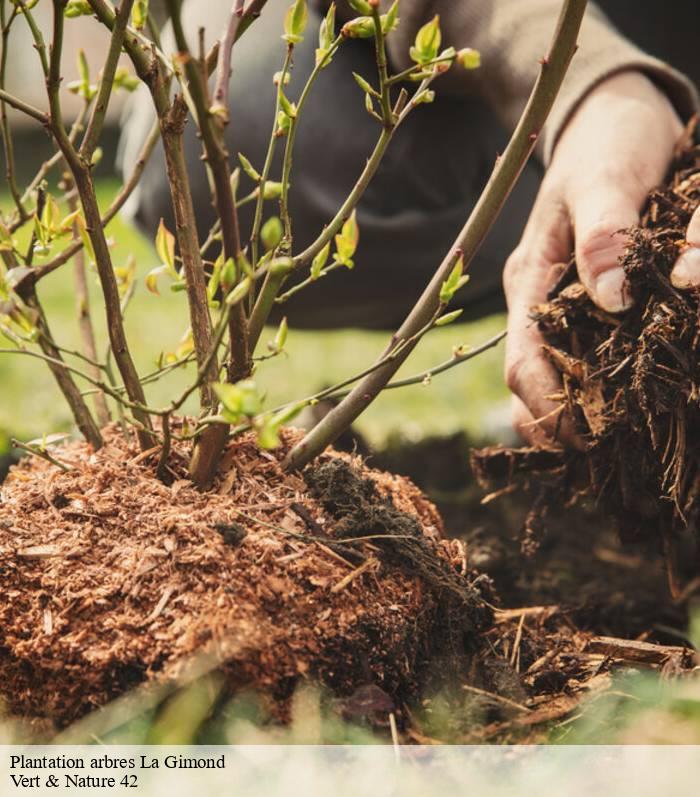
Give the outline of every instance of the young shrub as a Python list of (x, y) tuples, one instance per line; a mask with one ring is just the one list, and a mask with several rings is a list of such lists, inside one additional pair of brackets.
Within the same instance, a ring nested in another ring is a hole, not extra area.
[[(289, 100), (285, 89), (296, 46), (308, 32), (306, 0), (292, 2), (284, 21), (285, 59), (274, 79), (277, 88), (275, 119), (264, 164), (251, 164), (244, 153), (228, 153), (223, 133), (229, 120), (228, 91), (232, 47), (264, 9), (265, 0), (234, 3), (225, 30), (210, 52), (193, 52), (181, 22), (181, 0), (166, 0), (178, 53), (172, 61), (160, 50), (160, 35), (144, 1), (125, 0), (115, 9), (104, 0), (54, 0), (51, 38), (47, 45), (33, 16), (34, 2), (2, 2), (3, 50), (0, 78), (3, 136), (13, 211), (0, 220), (0, 324), (7, 344), (1, 352), (42, 358), (51, 370), (81, 433), (98, 450), (111, 403), (125, 429), (132, 428), (143, 451), (159, 451), (159, 474), (166, 476), (171, 439), (192, 441), (190, 477), (201, 489), (211, 485), (229, 436), (254, 429), (263, 448), (276, 445), (278, 430), (307, 405), (355, 386), (328, 416), (287, 454), (285, 467), (301, 469), (333, 442), (381, 392), (424, 335), (458, 317), (447, 306), (466, 280), (465, 272), (533, 148), (573, 51), (585, 2), (571, 0), (564, 5), (557, 34), (522, 119), (475, 209), (414, 307), (377, 362), (316, 396), (292, 397), (281, 407), (265, 408), (253, 381), (259, 360), (282, 353), (288, 328), (278, 330), (272, 352), (261, 357), (255, 352), (272, 308), (338, 269), (352, 269), (360, 232), (354, 212), (401, 124), (434, 98), (433, 84), (449, 69), (472, 69), (479, 65), (478, 53), (470, 49), (441, 48), (440, 18), (434, 17), (419, 30), (410, 54), (414, 66), (390, 75), (385, 43), (400, 23), (398, 0), (382, 15), (377, 1), (350, 3), (359, 16), (337, 29), (334, 4), (321, 25), (315, 65), (296, 103)], [(296, 249), (289, 203), (296, 133), (309, 93), (343, 43), (356, 37), (373, 40), (377, 67), (375, 83), (355, 74), (369, 114), (377, 120), (377, 142), (348, 197), (314, 241), (303, 250)], [(174, 231), (161, 224), (155, 243), (160, 263), (145, 279), (145, 287), (156, 295), (163, 280), (187, 296), (189, 330), (178, 353), (149, 374), (138, 374), (124, 328), (124, 312), (136, 285), (132, 269), (116, 267), (104, 230), (137, 185), (158, 138), (163, 146), (175, 220)], [(93, 175), (109, 102), (116, 91), (131, 91), (141, 82), (149, 90), (158, 119), (130, 175), (105, 213), (99, 209)], [(40, 303), (36, 286), (53, 271), (67, 268), (72, 259), (76, 273), (82, 350), (66, 351), (52, 336), (49, 316)], [(46, 82), (47, 110), (36, 108), (4, 90), (11, 29), (21, 23), (29, 27)], [(65, 26), (78, 16), (92, 16), (112, 33), (100, 75), (91, 77), (84, 55), (78, 54), (80, 80), (63, 86), (61, 68)], [(23, 191), (17, 183), (8, 106), (44, 125), (56, 150)], [(196, 124), (210, 181), (217, 221), (209, 232), (198, 230), (184, 153), (183, 134), (186, 121)], [(147, 387), (165, 374), (194, 362), (197, 370), (187, 389), (160, 408), (148, 402)], [(106, 356), (100, 357), (87, 296), (86, 262), (98, 275), (109, 339)], [(194, 425), (174, 433), (170, 423), (193, 393), (199, 395), (200, 413)], [(70, 128), (64, 122), (61, 97), (67, 89), (83, 99), (82, 111)], [(246, 202), (256, 203), (252, 230), (241, 231), (236, 207)], [(459, 350), (449, 361), (414, 379), (420, 381), (470, 358)], [(275, 149), (283, 149), (282, 174), (271, 174)], [(46, 186), (52, 170), (65, 173), (57, 190)], [(255, 188), (240, 199), (241, 170)], [(265, 203), (277, 203), (280, 210), (263, 224)], [(16, 235), (31, 229), (31, 246), (20, 246)], [(134, 75), (119, 63), (122, 50), (129, 57)], [(94, 394), (94, 409), (86, 401), (85, 392)]]

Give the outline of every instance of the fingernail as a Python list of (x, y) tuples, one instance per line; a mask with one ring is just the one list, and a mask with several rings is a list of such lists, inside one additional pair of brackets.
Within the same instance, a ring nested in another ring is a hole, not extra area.
[(611, 313), (618, 313), (628, 309), (632, 304), (632, 298), (623, 268), (615, 268), (602, 273), (597, 279), (593, 287), (593, 293), (596, 303), (604, 310)]
[(671, 282), (674, 287), (681, 289), (700, 286), (700, 248), (690, 247), (685, 249), (676, 262), (671, 274)]

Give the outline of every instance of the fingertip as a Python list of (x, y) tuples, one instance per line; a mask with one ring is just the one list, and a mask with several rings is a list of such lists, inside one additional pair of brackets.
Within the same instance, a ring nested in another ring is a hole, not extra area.
[(628, 282), (623, 268), (619, 266), (602, 273), (595, 279), (591, 289), (592, 299), (599, 307), (607, 312), (615, 314), (628, 310), (632, 304), (632, 297)]
[(671, 273), (671, 282), (674, 287), (680, 290), (700, 286), (700, 248), (692, 246), (687, 248), (682, 252), (675, 265)]
[(621, 260), (625, 254), (628, 238), (625, 231), (637, 225), (639, 220), (636, 197), (631, 195), (629, 189), (611, 188), (601, 196), (599, 191), (586, 193), (580, 197), (574, 210), (574, 224), (576, 232), (575, 252), (579, 276), (593, 301), (606, 312), (619, 313), (629, 309), (632, 303), (632, 297)]

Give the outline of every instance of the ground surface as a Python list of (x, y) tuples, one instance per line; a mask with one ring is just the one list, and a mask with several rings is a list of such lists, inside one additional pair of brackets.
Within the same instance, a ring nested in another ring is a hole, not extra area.
[[(324, 645), (314, 647), (316, 626), (308, 614), (296, 618), (307, 632), (293, 636), (304, 649), (290, 650), (279, 625), (253, 620), (275, 662), (269, 673), (289, 675), (284, 728), (264, 691), (245, 689), (231, 700), (221, 676), (208, 662), (179, 670), (181, 689), (156, 692), (141, 688), (68, 728), (61, 738), (75, 741), (94, 737), (126, 741), (368, 741), (391, 736), (391, 716), (396, 724), (396, 737), (406, 742), (700, 741), (700, 690), (688, 630), (691, 592), (675, 602), (670, 596), (662, 557), (654, 550), (622, 545), (607, 521), (591, 509), (556, 515), (534, 558), (522, 557), (519, 533), (528, 511), (527, 503), (509, 498), (483, 506), (462, 454), (467, 441), (457, 436), (372, 458), (382, 467), (391, 462), (437, 496), (449, 533), (464, 538), (467, 549), (451, 548), (457, 568), (478, 569), (490, 577), (483, 587), (495, 609), (494, 621), (458, 667), (443, 640), (424, 663), (422, 691), (408, 686), (396, 662), (383, 658), (381, 651), (407, 645), (401, 628), (420, 634), (414, 618), (432, 610), (429, 594), (416, 595), (380, 565), (338, 561), (337, 551), (293, 536), (310, 534), (307, 522), (288, 509), (301, 484), (289, 485), (283, 508), (257, 496), (254, 477), (243, 467), (235, 473), (246, 493), (247, 513), (275, 527), (258, 526), (252, 551), (264, 546), (262, 561), (251, 560), (237, 540), (240, 526), (252, 526), (217, 495), (206, 501), (177, 481), (169, 488), (150, 479), (146, 506), (153, 499), (160, 508), (124, 539), (111, 533), (102, 541), (93, 527), (88, 554), (72, 539), (72, 560), (46, 548), (69, 541), (55, 533), (22, 569), (42, 582), (33, 605), (23, 605), (32, 633), (13, 643), (48, 666), (45, 678), (58, 663), (57, 652), (96, 622), (107, 623), (95, 649), (96, 670), (119, 658), (120, 625), (139, 662), (153, 665), (154, 651), (183, 654), (196, 645), (197, 630), (209, 631), (245, 595), (262, 602), (264, 613), (295, 618), (289, 611), (297, 602), (323, 620)], [(66, 493), (47, 483), (35, 494), (38, 516), (76, 536), (88, 515), (94, 528), (113, 526), (116, 495), (128, 514), (135, 495), (124, 483), (124, 456), (118, 455), (119, 465), (102, 469), (106, 482), (98, 495)], [(309, 649), (317, 657), (332, 648), (336, 632), (340, 634), (334, 655), (344, 657), (356, 684), (336, 692), (318, 690), (307, 669)], [(226, 584), (205, 620), (180, 622), (190, 610), (185, 591), (212, 577)], [(369, 627), (352, 624), (358, 608), (372, 617), (373, 652), (360, 655)], [(382, 592), (379, 603), (357, 601), (379, 576)], [(203, 573), (191, 580), (194, 549), (209, 556)], [(105, 555), (115, 576), (96, 588)], [(415, 491), (408, 491), (413, 510), (430, 511)], [(182, 524), (182, 511), (198, 514), (196, 525)], [(28, 733), (53, 733), (31, 722)], [(114, 597), (123, 591), (129, 598), (122, 608)], [(126, 684), (110, 680), (113, 696)], [(65, 624), (78, 607), (75, 627)], [(330, 516), (323, 509), (317, 517), (326, 524)], [(224, 534), (211, 526), (224, 519)], [(58, 608), (69, 592), (75, 601)], [(418, 636), (407, 646), (415, 655)], [(255, 651), (261, 638), (251, 633)], [(136, 683), (144, 673), (131, 671)], [(346, 599), (354, 606), (348, 617)]]
[[(510, 495), (484, 507), (468, 468), (469, 441), (459, 436), (432, 441), (420, 438), (466, 426), (477, 441), (489, 436), (489, 410), (507, 398), (500, 378), (502, 353), (497, 350), (422, 387), (392, 393), (376, 404), (359, 429), (371, 444), (395, 443), (371, 461), (379, 468), (410, 475), (439, 505), (449, 534), (467, 540), (467, 567), (482, 571), (491, 579), (495, 618), (469, 673), (457, 671), (449, 657), (435, 658), (423, 695), (398, 706), (395, 696), (373, 683), (340, 698), (310, 684), (290, 696), (290, 724), (278, 728), (265, 700), (246, 690), (230, 702), (215, 672), (195, 672), (186, 688), (149, 695), (140, 689), (73, 726), (63, 738), (161, 742), (216, 741), (366, 741), (391, 738), (391, 715), (397, 720), (396, 737), (404, 741), (494, 742), (509, 741), (569, 741), (700, 742), (700, 691), (690, 644), (700, 642), (693, 606), (696, 587), (690, 574), (680, 574), (680, 593), (675, 600), (669, 594), (665, 562), (657, 544), (622, 546), (607, 517), (589, 507), (550, 515), (546, 533), (532, 559), (521, 554), (521, 534), (530, 506)], [(291, 333), (288, 358), (277, 359), (260, 372), (271, 402), (289, 398), (290, 384), (303, 395), (319, 387), (303, 365), (312, 358), (330, 383), (361, 367), (384, 345), (382, 334), (332, 334)], [(55, 391), (44, 367), (5, 357), (0, 359), (3, 393), (0, 426), (26, 438), (63, 429), (69, 420), (60, 401), (46, 401)], [(152, 343), (152, 349), (141, 353), (141, 364), (150, 365), (160, 351), (174, 349), (182, 332), (173, 319), (182, 317), (179, 294), (154, 297), (140, 289), (129, 312), (130, 335)], [(481, 342), (502, 326), (502, 318), (481, 324), (447, 328), (428, 337), (406, 371), (419, 371), (447, 357), (453, 344)], [(71, 281), (61, 274), (43, 286), (43, 298), (57, 316), (56, 329), (65, 345), (75, 341)], [(156, 633), (179, 598), (155, 580), (133, 596)], [(134, 251), (140, 276), (153, 266), (152, 248), (117, 222), (110, 230), (117, 242), (117, 261)], [(51, 730), (7, 721), (0, 728), (1, 739)], [(40, 632), (61, 619), (46, 604), (35, 617)], [(283, 559), (306, 549), (306, 542), (285, 537)], [(334, 558), (318, 553), (318, 566), (334, 568)], [(171, 390), (172, 382), (154, 390), (155, 401)], [(336, 585), (354, 568), (338, 566)], [(65, 514), (70, 507), (47, 506), (41, 511)], [(229, 551), (216, 531), (214, 551)], [(164, 553), (173, 535), (160, 528)], [(150, 565), (154, 557), (149, 552), (135, 567)], [(664, 244), (676, 248), (683, 237), (675, 235)], [(669, 226), (677, 231), (688, 208)], [(134, 540), (125, 540), (125, 550), (133, 552)], [(103, 202), (114, 188), (104, 184)], [(282, 600), (272, 589), (271, 606)], [(148, 585), (153, 569), (142, 575)], [(402, 593), (396, 605), (407, 606)], [(128, 582), (140, 580), (129, 571)], [(287, 568), (300, 567), (293, 558)]]
[(464, 696), (447, 708), (441, 700), (427, 706), (417, 727), (427, 736), (460, 743), (565, 741), (595, 743), (622, 741), (657, 742), (666, 739), (700, 742), (700, 680), (692, 675), (698, 663), (692, 651), (693, 604), (699, 585), (693, 574), (692, 559), (682, 579), (687, 589), (676, 601), (670, 595), (664, 558), (657, 545), (622, 544), (610, 518), (589, 504), (551, 511), (546, 532), (533, 556), (523, 556), (526, 522), (531, 507), (528, 495), (507, 494), (482, 506), (482, 491), (475, 482), (467, 464), (468, 442), (461, 434), (384, 453), (371, 461), (409, 476), (435, 499), (449, 533), (466, 540), (469, 565), (491, 576), (499, 608), (487, 637), (500, 657), (501, 674), (484, 690), (484, 682), (463, 684)]

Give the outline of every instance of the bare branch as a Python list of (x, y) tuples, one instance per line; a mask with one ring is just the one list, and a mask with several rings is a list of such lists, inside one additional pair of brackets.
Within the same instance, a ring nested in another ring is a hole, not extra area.
[(45, 126), (48, 124), (48, 117), (45, 113), (11, 94), (3, 89), (0, 89), (0, 101), (6, 103), (17, 110), (34, 119)]
[(113, 87), (113, 83), (126, 32), (127, 25), (130, 18), (134, 0), (122, 0), (117, 11), (107, 56), (102, 71), (99, 89), (85, 135), (82, 141), (79, 152), (83, 160), (90, 161), (103, 127), (110, 98)]
[[(389, 350), (399, 341), (411, 338), (423, 327), (439, 305), (441, 287), (459, 257), (463, 255), (465, 264), (470, 263), (498, 215), (530, 155), (551, 108), (576, 49), (576, 41), (587, 0), (565, 0), (548, 55), (542, 62), (539, 74), (527, 104), (505, 151), (497, 163), (488, 183), (459, 236), (414, 307), (389, 344)], [(414, 348), (415, 344), (406, 347), (400, 356), (385, 364), (361, 381), (346, 398), (325, 417), (286, 457), (285, 466), (290, 469), (302, 468), (331, 444), (381, 392)]]

